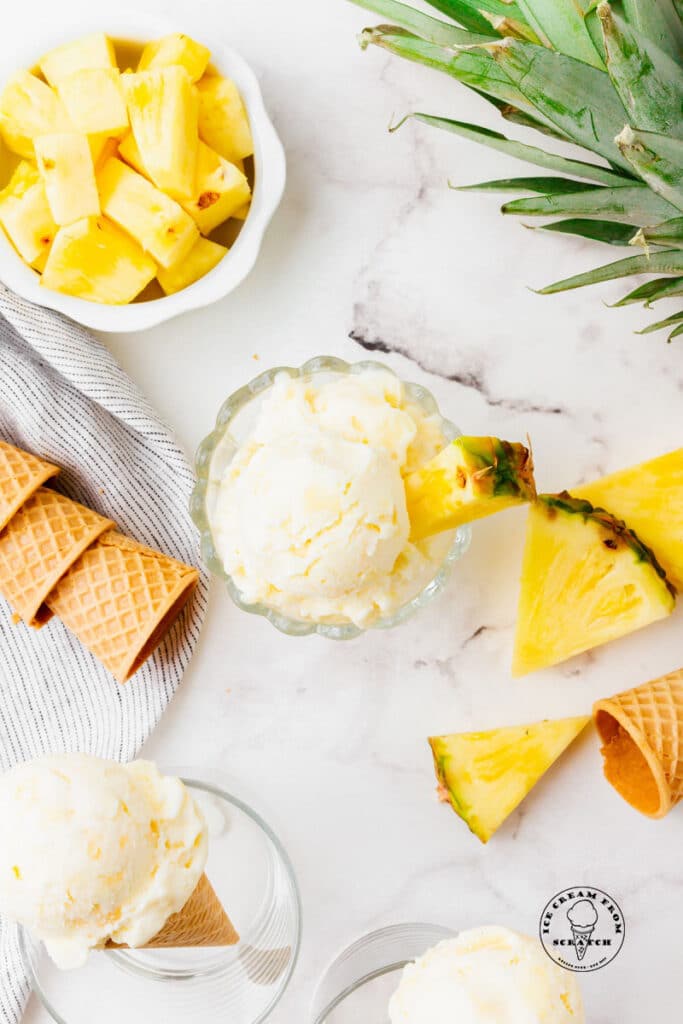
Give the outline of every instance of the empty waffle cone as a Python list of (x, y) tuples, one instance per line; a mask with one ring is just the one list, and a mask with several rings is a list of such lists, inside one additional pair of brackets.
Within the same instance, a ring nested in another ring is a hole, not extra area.
[(33, 493), (48, 479), (59, 473), (59, 468), (31, 454), (0, 440), (0, 531), (4, 528), (10, 520)]
[(52, 490), (40, 486), (27, 500), (10, 520), (0, 535), (0, 593), (9, 603), (15, 613), (29, 625), (40, 626), (52, 616), (44, 602), (53, 588), (79, 557), (102, 533), (114, 525), (112, 521)]
[(199, 577), (196, 569), (110, 530), (102, 535), (78, 560), (49, 595), (47, 605), (121, 683), (126, 682), (155, 650), (191, 596)]
[(683, 797), (683, 669), (641, 686), (596, 703), (593, 710), (598, 731), (603, 742), (604, 773), (608, 780), (625, 800), (640, 812), (652, 818), (662, 818)]

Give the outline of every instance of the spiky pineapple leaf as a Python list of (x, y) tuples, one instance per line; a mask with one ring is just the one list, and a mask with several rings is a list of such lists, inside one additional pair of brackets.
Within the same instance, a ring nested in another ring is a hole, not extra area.
[(478, 90), (472, 89), (479, 96), (498, 110), (503, 119), (513, 124), (534, 130), (565, 143), (569, 141), (555, 126), (541, 122), (528, 113)]
[(613, 304), (614, 308), (642, 302), (645, 307), (650, 308), (653, 303), (661, 299), (683, 295), (683, 276), (679, 277), (664, 277), (649, 281), (635, 288), (620, 300)]
[(466, 46), (489, 41), (497, 37), (490, 24), (487, 34), (478, 34), (432, 17), (396, 0), (350, 0), (354, 4), (384, 17), (390, 18), (395, 25), (439, 46)]
[(417, 112), (409, 115), (399, 122), (393, 130), (399, 127), (409, 118), (413, 118), (425, 124), (433, 126), (479, 143), (536, 166), (571, 176), (572, 175), (609, 186), (625, 186), (633, 181), (633, 176), (586, 162), (571, 159), (547, 152), (539, 148), (510, 139), (500, 133), (472, 124)]
[(601, 58), (596, 49), (585, 25), (584, 12), (575, 0), (519, 0), (519, 4), (527, 21), (534, 29), (541, 40), (547, 41), (554, 49), (578, 60), (585, 62), (598, 68), (604, 68)]
[(636, 333), (640, 335), (646, 335), (670, 327), (674, 327), (668, 337), (668, 342), (683, 332), (683, 324), (679, 324), (683, 319), (683, 310), (666, 318), (651, 324)]
[(643, 227), (639, 233), (639, 241), (646, 245), (651, 244), (664, 245), (674, 248), (679, 248), (683, 247), (683, 217), (679, 217), (664, 222), (654, 226)]
[(589, 183), (576, 181), (566, 178), (540, 176), (500, 179), (462, 186), (454, 186), (449, 181), (449, 186), (453, 191), (471, 192), (492, 192), (497, 193), (514, 191), (535, 193), (544, 195), (573, 193), (593, 189), (593, 185)]
[(683, 25), (677, 6), (670, 0), (622, 0), (624, 16), (627, 22), (675, 60), (679, 61), (683, 60)]
[(683, 251), (667, 250), (666, 251), (630, 257), (554, 283), (538, 290), (539, 294), (547, 295), (640, 274), (664, 273), (675, 274), (683, 272)]
[(671, 132), (679, 136), (683, 133), (683, 67), (653, 43), (618, 17), (607, 2), (601, 2), (597, 9), (601, 24), (607, 56), (607, 71), (621, 100), (629, 115), (629, 121), (640, 129), (658, 132)]
[(544, 225), (532, 226), (535, 230), (540, 230), (572, 235), (616, 246), (628, 246), (638, 231), (637, 225), (591, 219), (571, 218)]
[(676, 338), (683, 335), (683, 323), (675, 329), (670, 333), (667, 339), (668, 343), (670, 343)]
[(425, 0), (429, 5), (471, 31), (486, 33), (491, 27), (490, 21), (486, 18), (484, 13), (504, 17), (509, 17), (521, 23), (525, 20), (518, 5), (514, 2), (507, 3), (506, 0)]
[(630, 185), (614, 188), (597, 187), (581, 192), (556, 196), (535, 196), (511, 201), (503, 206), (502, 213), (509, 214), (535, 216), (549, 216), (566, 215), (594, 217), (601, 219), (623, 219), (641, 226), (668, 219), (675, 215), (676, 209), (643, 185)]
[(627, 126), (616, 139), (621, 151), (637, 173), (654, 191), (679, 210), (683, 210), (683, 140), (670, 138), (660, 133), (636, 131)]

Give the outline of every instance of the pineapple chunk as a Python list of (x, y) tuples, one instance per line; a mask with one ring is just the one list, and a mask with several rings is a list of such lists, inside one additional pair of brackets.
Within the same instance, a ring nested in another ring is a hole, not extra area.
[(151, 178), (143, 163), (142, 158), (133, 133), (129, 132), (120, 142), (118, 148), (118, 155), (137, 172), (147, 178)]
[(203, 277), (219, 263), (228, 251), (226, 247), (201, 237), (186, 259), (169, 270), (159, 269), (157, 276), (163, 291), (168, 295), (184, 289)]
[(232, 213), (232, 217), (235, 219), (245, 221), (249, 213), (251, 202), (247, 202)]
[(8, 185), (0, 195), (0, 223), (14, 246), (24, 261), (38, 269), (42, 258), (46, 257), (57, 231), (57, 226), (52, 216), (47, 199), (43, 182), (37, 169), (27, 161), (23, 161), (16, 169)]
[(63, 226), (100, 213), (100, 206), (91, 152), (86, 136), (74, 133), (61, 133), (36, 137), (35, 146), (38, 166), (44, 181), (48, 202), (56, 223)]
[(198, 99), (196, 89), (186, 71), (179, 67), (169, 67), (121, 76), (132, 129), (143, 162), (153, 182), (163, 191), (176, 198), (190, 199), (193, 195), (198, 142)]
[(233, 163), (253, 154), (254, 150), (252, 135), (247, 113), (236, 85), (232, 80), (216, 76), (206, 76), (198, 83), (199, 97), (199, 135), (204, 142), (226, 159)]
[(182, 206), (194, 220), (203, 234), (208, 235), (219, 225), (229, 218), (250, 199), (251, 191), (245, 175), (235, 166), (217, 154), (205, 144), (199, 142), (196, 175), (196, 195), (191, 202), (183, 201)]
[(418, 540), (492, 514), (509, 507), (535, 500), (532, 453), (521, 444), (504, 441), (491, 437), (459, 437), (428, 463), (407, 477), (405, 482), (408, 511), (411, 524), (411, 539)]
[(139, 71), (177, 65), (184, 67), (193, 82), (197, 82), (204, 74), (208, 65), (211, 55), (208, 49), (188, 36), (181, 34), (173, 34), (148, 44), (143, 51), (138, 67)]
[(96, 33), (65, 44), (47, 53), (40, 61), (40, 69), (50, 85), (57, 87), (63, 79), (75, 72), (96, 68), (116, 68), (116, 59), (113, 44), (104, 33)]
[(635, 531), (644, 543), (653, 549), (672, 583), (679, 589), (683, 589), (683, 447), (675, 451), (583, 486), (571, 489), (573, 496), (585, 499), (598, 506), (603, 507), (624, 520), (629, 527)]
[(92, 217), (60, 229), (53, 244), (41, 282), (44, 287), (90, 301), (108, 304), (128, 304), (156, 277), (156, 266), (153, 260), (131, 239), (103, 217)]
[(429, 739), (441, 798), (450, 805), (481, 841), (485, 844), (589, 722), (589, 715), (553, 721), (544, 721), (527, 726), (511, 727), (481, 732), (448, 735)]
[(35, 160), (34, 139), (40, 135), (74, 130), (69, 118), (60, 98), (42, 81), (25, 70), (15, 75), (8, 84), (0, 97), (0, 130), (6, 144), (9, 149), (27, 159)]
[(63, 78), (59, 83), (58, 92), (70, 118), (78, 131), (89, 135), (94, 134), (115, 137), (123, 135), (128, 130), (128, 116), (118, 69), (112, 68), (92, 68), (78, 71)]
[(113, 158), (107, 161), (97, 177), (102, 210), (105, 216), (125, 230), (130, 235), (164, 268), (171, 268), (179, 262), (184, 261), (199, 238), (199, 232), (191, 217), (172, 199), (159, 190), (150, 182), (118, 159)]
[(558, 495), (541, 495), (530, 511), (523, 567), (513, 671), (517, 676), (553, 665), (664, 618), (672, 612), (675, 604), (675, 591), (653, 554), (626, 525), (609, 514), (564, 492)]
[(118, 144), (117, 139), (104, 135), (98, 134), (88, 135), (88, 142), (94, 167), (96, 172), (104, 165), (109, 158), (116, 155)]

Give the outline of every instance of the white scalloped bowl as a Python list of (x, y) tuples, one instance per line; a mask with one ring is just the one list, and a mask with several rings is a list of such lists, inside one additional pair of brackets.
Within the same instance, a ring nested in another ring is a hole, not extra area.
[[(206, 306), (227, 296), (246, 278), (256, 262), (266, 229), (281, 200), (286, 180), (286, 168), (284, 150), (265, 108), (259, 84), (253, 71), (240, 55), (215, 37), (204, 39), (199, 28), (193, 34), (212, 49), (212, 64), (219, 72), (233, 79), (241, 92), (249, 115), (254, 141), (255, 184), (251, 208), (238, 237), (226, 257), (211, 272), (191, 286), (171, 296), (123, 306), (113, 306), (95, 303), (54, 292), (40, 286), (38, 275), (24, 264), (0, 229), (0, 280), (18, 295), (38, 305), (60, 312), (87, 327), (106, 332), (133, 332), (156, 326), (180, 314)], [(192, 35), (192, 25), (184, 26), (140, 12), (123, 11), (114, 7), (89, 14), (65, 9), (64, 5), (56, 4), (44, 12), (20, 36), (10, 31), (0, 34), (0, 90), (13, 73), (22, 68), (34, 66), (44, 52), (63, 43), (95, 31), (105, 31), (111, 38), (143, 43), (168, 33), (187, 29)]]

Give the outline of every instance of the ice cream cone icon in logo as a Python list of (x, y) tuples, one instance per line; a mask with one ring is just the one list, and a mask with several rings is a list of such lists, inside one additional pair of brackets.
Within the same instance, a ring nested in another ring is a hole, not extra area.
[(580, 899), (567, 909), (567, 915), (571, 928), (576, 956), (579, 961), (583, 961), (591, 939), (597, 924), (599, 915), (593, 903), (588, 899)]

